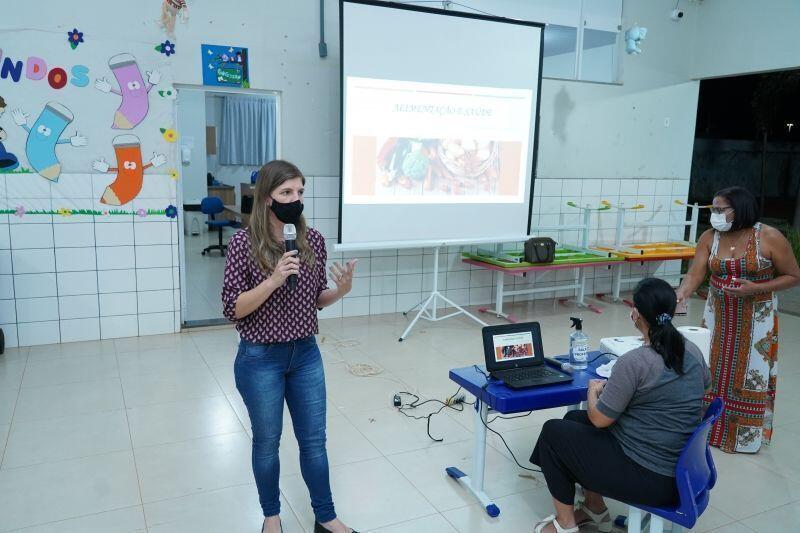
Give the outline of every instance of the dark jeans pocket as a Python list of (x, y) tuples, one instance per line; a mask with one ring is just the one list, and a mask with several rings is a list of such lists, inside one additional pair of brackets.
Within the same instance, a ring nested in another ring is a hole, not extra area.
[(269, 356), (269, 355), (275, 348), (275, 344), (251, 343), (242, 341), (240, 344), (237, 357), (245, 360), (262, 359)]

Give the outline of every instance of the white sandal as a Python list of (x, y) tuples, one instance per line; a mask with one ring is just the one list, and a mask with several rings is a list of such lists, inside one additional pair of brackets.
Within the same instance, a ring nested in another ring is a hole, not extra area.
[(579, 533), (579, 527), (565, 529), (561, 527), (556, 519), (556, 515), (551, 515), (546, 518), (535, 525), (533, 533), (541, 533), (546, 526), (551, 523), (553, 524), (555, 528), (557, 533)]
[(590, 510), (581, 503), (575, 506), (575, 512), (581, 510), (587, 515), (587, 519), (577, 524), (579, 528), (586, 525), (594, 524), (599, 532), (604, 533), (609, 533), (612, 531), (613, 523), (610, 517), (609, 511), (607, 507), (602, 513), (595, 513)]

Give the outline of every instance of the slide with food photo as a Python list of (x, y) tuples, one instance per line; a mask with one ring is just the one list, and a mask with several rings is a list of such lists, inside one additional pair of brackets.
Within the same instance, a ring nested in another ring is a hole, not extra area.
[(348, 113), (345, 135), (344, 172), (344, 202), (360, 204), (447, 203), (510, 203), (522, 201), (529, 167), (528, 154), (532, 93), (528, 90), (384, 80), (348, 77), (346, 94)]
[(533, 341), (531, 332), (516, 333), (499, 335), (493, 335), (493, 340), (495, 352), (495, 358), (497, 362), (513, 359), (525, 358), (534, 356), (534, 352)]

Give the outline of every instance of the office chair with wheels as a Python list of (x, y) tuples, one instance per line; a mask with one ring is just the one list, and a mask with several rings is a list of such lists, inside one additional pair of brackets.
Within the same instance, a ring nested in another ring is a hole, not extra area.
[(224, 208), (222, 200), (217, 197), (207, 197), (202, 199), (201, 204), (201, 212), (209, 216), (211, 219), (204, 222), (211, 228), (217, 228), (219, 243), (215, 245), (210, 245), (201, 252), (204, 256), (212, 250), (220, 250), (222, 256), (224, 256), (227, 245), (223, 244), (223, 227), (229, 227), (238, 228), (240, 224), (231, 220), (218, 220), (214, 217), (223, 212)]

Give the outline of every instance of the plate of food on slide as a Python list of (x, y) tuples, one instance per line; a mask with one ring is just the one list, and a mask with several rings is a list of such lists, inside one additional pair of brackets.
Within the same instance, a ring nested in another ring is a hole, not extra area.
[(458, 139), (453, 138), (441, 139), (398, 137), (377, 138), (376, 146), (378, 150), (375, 159), (375, 196), (457, 196), (489, 194), (516, 193), (521, 145), (515, 142), (501, 142), (492, 140)]

